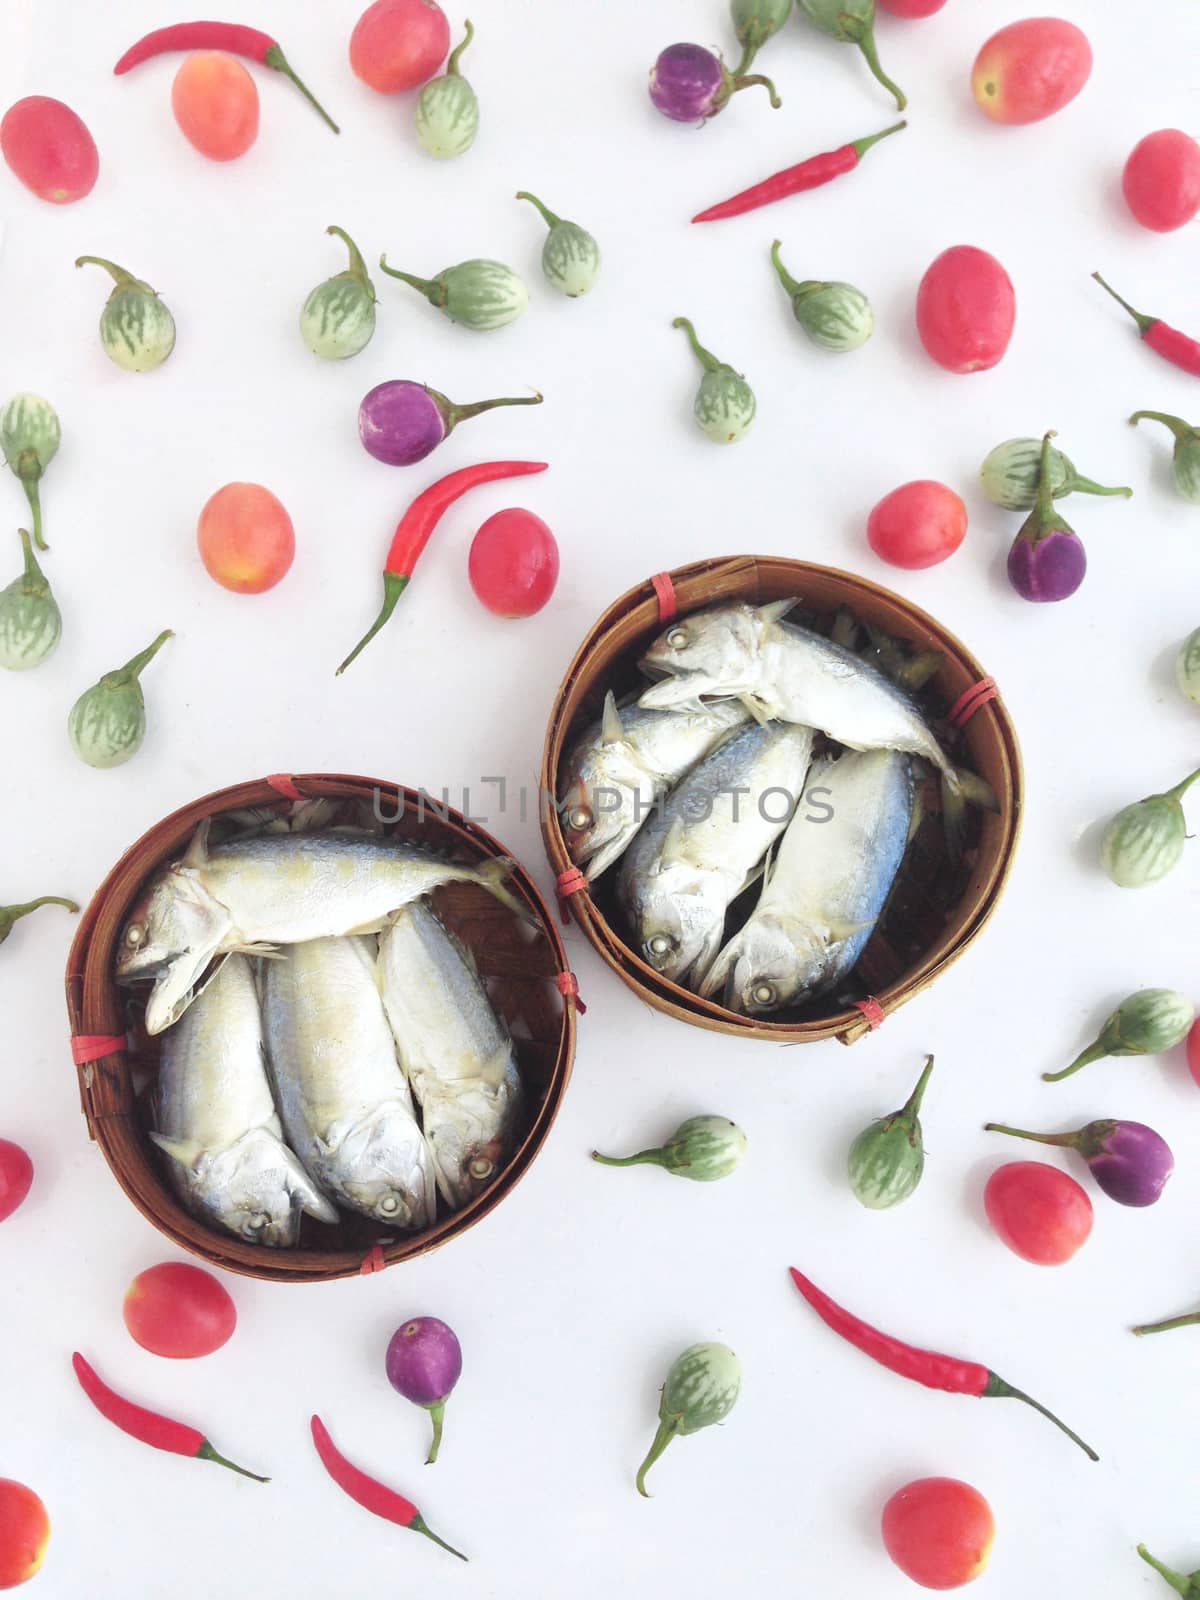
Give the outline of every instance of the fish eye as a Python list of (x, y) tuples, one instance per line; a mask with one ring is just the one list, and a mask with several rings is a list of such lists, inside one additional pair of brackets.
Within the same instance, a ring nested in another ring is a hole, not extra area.
[(144, 942), (146, 935), (145, 926), (136, 922), (129, 925), (125, 934), (125, 944), (131, 948), (136, 948)]
[(401, 1200), (394, 1194), (386, 1194), (379, 1202), (376, 1208), (377, 1212), (386, 1216), (393, 1216), (401, 1210)]
[(254, 1239), (269, 1226), (270, 1220), (268, 1215), (260, 1212), (248, 1216), (243, 1226), (243, 1235), (250, 1239)]
[(752, 991), (752, 998), (755, 1004), (761, 1006), (767, 1006), (774, 1003), (776, 996), (775, 986), (767, 982), (762, 982), (755, 985)]
[(660, 957), (669, 953), (674, 947), (674, 941), (667, 934), (656, 934), (647, 941), (647, 950), (650, 955)]
[(468, 1174), (473, 1180), (481, 1181), (490, 1177), (495, 1170), (495, 1163), (486, 1157), (477, 1156), (468, 1163)]
[(582, 805), (571, 808), (567, 815), (568, 824), (573, 831), (583, 831), (591, 827), (594, 819), (592, 812), (588, 807)]
[(675, 627), (668, 631), (665, 642), (673, 649), (679, 650), (685, 648), (690, 640), (687, 630), (681, 627)]

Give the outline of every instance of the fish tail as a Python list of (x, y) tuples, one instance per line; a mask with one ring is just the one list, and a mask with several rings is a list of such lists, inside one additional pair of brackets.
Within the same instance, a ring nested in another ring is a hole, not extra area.
[(508, 880), (517, 867), (517, 863), (511, 858), (497, 857), (484, 862), (475, 875), (475, 880), (497, 900), (529, 926), (537, 926), (537, 920), (530, 909), (508, 886)]
[(976, 774), (947, 766), (943, 769), (941, 782), (943, 821), (949, 857), (954, 864), (961, 860), (965, 842), (966, 810), (969, 805), (995, 813), (999, 811), (999, 803), (990, 785)]

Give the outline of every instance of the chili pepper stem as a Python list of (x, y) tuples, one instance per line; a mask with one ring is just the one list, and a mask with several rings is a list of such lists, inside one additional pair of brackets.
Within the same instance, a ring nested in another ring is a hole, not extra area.
[(464, 405), (456, 404), (434, 391), (430, 391), (435, 401), (445, 407), (443, 413), (447, 434), (460, 423), (492, 409), (500, 407), (536, 405), (543, 403), (544, 397), (539, 391), (528, 397), (503, 397), (485, 400)]
[(719, 370), (724, 364), (700, 343), (691, 321), (685, 317), (678, 317), (673, 320), (672, 327), (684, 329), (692, 349), (706, 371), (711, 372)]
[(528, 201), (536, 207), (548, 227), (552, 228), (558, 225), (562, 219), (548, 208), (532, 193), (525, 191), (517, 191), (515, 198)]
[(373, 288), (362, 255), (354, 241), (343, 228), (337, 225), (328, 225), (325, 231), (329, 235), (339, 237), (347, 247), (349, 258), (349, 272), (367, 287)]
[(1135, 1335), (1140, 1336), (1175, 1330), (1183, 1327), (1200, 1325), (1200, 1312), (1194, 1312), (1153, 1323), (1134, 1326), (1131, 1330)]
[(923, 1070), (908, 1100), (903, 1107), (900, 1114), (902, 1118), (910, 1122), (915, 1122), (919, 1114), (924, 1095), (934, 1064), (934, 1056), (930, 1053), (926, 1058)]
[(751, 86), (762, 86), (767, 90), (771, 106), (776, 109), (781, 108), (782, 102), (771, 79), (761, 74), (749, 74), (740, 73), (732, 75), (733, 93)]
[(1173, 1588), (1181, 1595), (1187, 1596), (1192, 1590), (1189, 1579), (1169, 1568), (1155, 1558), (1147, 1549), (1144, 1544), (1139, 1543), (1136, 1548), (1140, 1557), (1158, 1573)]
[(995, 1373), (991, 1373), (982, 1397), (1000, 1397), (1015, 1398), (1033, 1408), (1049, 1420), (1082, 1449), (1092, 1461), (1099, 1461), (1099, 1455), (1079, 1436), (1046, 1407), (1032, 1397), (1009, 1384)]
[(592, 1159), (598, 1163), (613, 1167), (628, 1167), (638, 1164), (655, 1164), (662, 1165), (662, 1149), (648, 1149), (626, 1157), (615, 1158), (604, 1155), (596, 1151), (592, 1151)]
[(1098, 1040), (1081, 1052), (1069, 1066), (1054, 1073), (1042, 1073), (1043, 1081), (1052, 1082), (1060, 1081), (1080, 1070), (1087, 1065), (1108, 1055), (1110, 1051), (1104, 1042)]
[(164, 630), (147, 648), (135, 656), (120, 669), (116, 675), (131, 680), (136, 680), (154, 658), (166, 642), (174, 636), (172, 630)]
[(445, 304), (445, 292), (443, 287), (432, 280), (428, 280), (388, 266), (385, 254), (380, 257), (379, 267), (386, 274), (405, 282), (419, 291), (436, 307)]
[(473, 25), (468, 19), (464, 19), (464, 37), (457, 47), (452, 51), (448, 59), (446, 70), (446, 76), (461, 76), (459, 65), (459, 61), (463, 53), (469, 45), (474, 35)]
[(445, 1409), (444, 1401), (439, 1401), (428, 1407), (432, 1422), (432, 1440), (425, 1464), (434, 1464), (437, 1459), (442, 1438)]
[(278, 71), (292, 82), (336, 135), (340, 133), (339, 127), (325, 109), (291, 67), (280, 47), (276, 43), (268, 49), (263, 58), (264, 64)]
[(1130, 415), (1129, 422), (1135, 425), (1141, 420), (1152, 420), (1162, 423), (1170, 429), (1176, 440), (1184, 440), (1197, 437), (1197, 431), (1179, 417), (1153, 410), (1140, 410)]
[(125, 269), (107, 259), (92, 255), (82, 255), (76, 259), (74, 264), (77, 269), (86, 264), (95, 264), (109, 273), (118, 288), (125, 288), (139, 285), (141, 281)]
[(377, 619), (369, 630), (339, 667), (335, 675), (340, 676), (383, 628), (390, 619), (400, 598), (408, 584), (409, 576), (400, 574), (384, 573), (384, 601)]
[(445, 1550), (465, 1562), (469, 1559), (461, 1552), (444, 1540), (430, 1529), (418, 1512), (408, 1524), (409, 1529), (420, 1533)]
[(1158, 318), (1151, 317), (1138, 311), (1133, 307), (1109, 285), (1099, 272), (1093, 272), (1092, 276), (1128, 313), (1137, 325), (1141, 336), (1145, 337)]
[(206, 1439), (196, 1453), (196, 1458), (211, 1461), (223, 1466), (239, 1474), (261, 1483), (268, 1483), (270, 1479), (253, 1473), (222, 1456), (213, 1447)]
[(651, 1466), (659, 1459), (675, 1436), (679, 1420), (675, 1418), (663, 1418), (660, 1422), (651, 1446), (636, 1475), (636, 1484), (639, 1494), (646, 1498), (650, 1497), (645, 1485), (645, 1477)]
[(861, 160), (866, 151), (882, 140), (907, 127), (907, 120), (902, 120), (877, 133), (851, 142), (852, 146), (856, 153), (857, 158)]

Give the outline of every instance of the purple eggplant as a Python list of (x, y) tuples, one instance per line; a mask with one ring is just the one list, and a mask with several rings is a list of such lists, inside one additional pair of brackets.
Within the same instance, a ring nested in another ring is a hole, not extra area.
[(540, 392), (528, 397), (491, 399), (466, 405), (457, 405), (426, 385), (407, 380), (389, 380), (374, 387), (361, 401), (358, 417), (359, 436), (365, 449), (375, 458), (390, 465), (409, 465), (424, 459), (462, 422), (496, 407), (542, 404)]
[(1044, 436), (1037, 499), (1016, 537), (1008, 555), (1007, 568), (1010, 583), (1020, 596), (1034, 602), (1060, 601), (1075, 593), (1082, 583), (1087, 569), (1086, 551), (1078, 535), (1054, 508), (1053, 493), (1054, 481), (1049, 462), (1053, 430)]
[(1174, 1168), (1174, 1157), (1165, 1140), (1150, 1127), (1135, 1121), (1108, 1119), (1094, 1121), (1077, 1130), (1059, 1134), (1039, 1134), (989, 1122), (984, 1129), (1073, 1150), (1086, 1161), (1099, 1187), (1112, 1199), (1126, 1206), (1144, 1207), (1157, 1202)]
[(398, 1328), (390, 1340), (386, 1355), (386, 1374), (393, 1388), (411, 1402), (429, 1411), (433, 1422), (432, 1441), (426, 1464), (436, 1462), (442, 1435), (445, 1403), (462, 1373), (462, 1352), (458, 1339), (451, 1328), (436, 1317), (425, 1316), (409, 1320)]
[(734, 93), (753, 85), (761, 85), (767, 89), (772, 105), (777, 108), (781, 103), (771, 80), (759, 74), (731, 73), (717, 55), (701, 46), (690, 43), (679, 43), (663, 49), (650, 73), (649, 90), (651, 101), (663, 115), (675, 121), (693, 123), (709, 119), (725, 108)]

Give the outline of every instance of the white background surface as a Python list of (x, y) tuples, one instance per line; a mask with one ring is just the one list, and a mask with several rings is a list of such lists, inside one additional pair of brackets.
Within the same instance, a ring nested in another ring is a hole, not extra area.
[[(1152, 127), (1196, 125), (1200, 23), (1192, 0), (1158, 0), (1151, 15), (1094, 0), (1063, 6), (1093, 37), (1097, 66), (1082, 99), (1053, 121), (1021, 130), (986, 124), (965, 89), (973, 53), (992, 28), (1027, 12), (1019, 0), (955, 0), (933, 21), (878, 23), (883, 62), (911, 95), (911, 126), (839, 184), (730, 224), (689, 230), (691, 213), (789, 161), (888, 125), (894, 111), (858, 56), (794, 22), (762, 55), (785, 109), (749, 90), (704, 131), (666, 124), (646, 100), (645, 70), (672, 39), (733, 46), (721, 0), (471, 1), (478, 36), (464, 63), (484, 107), (479, 144), (461, 162), (435, 165), (415, 146), (411, 97), (383, 100), (356, 83), (345, 57), (357, 4), (261, 0), (246, 19), (272, 30), (345, 131), (336, 140), (285, 81), (261, 71), (262, 133), (244, 160), (211, 165), (186, 146), (168, 110), (173, 59), (113, 79), (115, 56), (179, 8), (153, 0), (99, 6), (18, 0), (0, 26), (0, 101), (39, 91), (71, 102), (96, 134), (103, 171), (90, 199), (62, 210), (39, 203), (0, 170), (0, 389), (44, 392), (60, 409), (65, 442), (43, 485), (52, 578), (67, 622), (62, 649), (37, 674), (1, 682), (0, 900), (91, 891), (126, 844), (180, 802), (271, 770), (346, 770), (454, 789), (491, 772), (532, 784), (553, 692), (576, 641), (610, 598), (653, 571), (719, 552), (766, 550), (845, 566), (900, 588), (960, 634), (999, 679), (1022, 736), (1030, 797), (1017, 871), (992, 924), (969, 956), (866, 1043), (780, 1050), (685, 1029), (647, 1010), (569, 935), (588, 1010), (572, 1087), (549, 1146), (507, 1203), (443, 1253), (371, 1279), (290, 1290), (231, 1279), (241, 1318), (235, 1341), (205, 1362), (168, 1365), (131, 1344), (119, 1311), (128, 1278), (171, 1251), (130, 1206), (84, 1135), (60, 994), (71, 920), (51, 910), (24, 924), (0, 955), (0, 1133), (28, 1146), (39, 1169), (34, 1194), (0, 1233), (0, 1469), (42, 1493), (54, 1525), (40, 1596), (353, 1595), (419, 1589), (497, 1599), (657, 1586), (713, 1597), (746, 1580), (776, 1593), (905, 1595), (876, 1531), (885, 1495), (918, 1474), (961, 1475), (987, 1493), (1000, 1529), (980, 1595), (1165, 1593), (1132, 1553), (1139, 1538), (1183, 1570), (1200, 1564), (1193, 1402), (1199, 1330), (1138, 1344), (1126, 1326), (1199, 1303), (1200, 1097), (1181, 1060), (1107, 1062), (1056, 1088), (1038, 1074), (1068, 1061), (1122, 995), (1144, 984), (1197, 987), (1197, 855), (1157, 889), (1117, 892), (1095, 866), (1097, 825), (1121, 803), (1177, 781), (1200, 757), (1197, 715), (1172, 688), (1170, 655), (1199, 619), (1200, 512), (1171, 495), (1166, 434), (1124, 424), (1135, 406), (1200, 415), (1196, 383), (1157, 360), (1087, 275), (1097, 267), (1141, 307), (1200, 332), (1195, 229), (1154, 237), (1122, 213), (1117, 180), (1127, 150)], [(1094, 1237), (1070, 1266), (1041, 1271), (1008, 1254), (984, 1224), (980, 1189), (993, 1165), (1029, 1153), (978, 1131), (990, 1117), (1054, 1129), (1109, 1115), (1145, 1119), (1170, 1138), (1180, 1167), (1160, 1206), (1141, 1214), (1096, 1197)], [(294, 326), (305, 293), (344, 264), (328, 222), (419, 273), (480, 253), (512, 262), (533, 288), (524, 321), (488, 339), (451, 327), (404, 286), (379, 278), (379, 331), (364, 355), (339, 367), (310, 358)], [(976, 464), (998, 440), (1054, 427), (1084, 473), (1136, 486), (1136, 499), (1069, 503), (1093, 561), (1084, 589), (1067, 605), (1034, 609), (1007, 590), (1002, 558), (1017, 524), (974, 491)], [(1059, 1411), (1101, 1450), (1097, 1467), (1027, 1409), (939, 1396), (897, 1380), (827, 1334), (789, 1287), (790, 1260), (888, 1330), (985, 1362)], [(911, 324), (916, 281), (935, 253), (960, 241), (994, 250), (1015, 279), (1020, 313), (1010, 354), (992, 374), (952, 378), (924, 359)], [(194, 554), (194, 520), (212, 490), (237, 477), (269, 484), (294, 514), (300, 551), (290, 579), (267, 597), (237, 598), (211, 584)], [(512, 454), (550, 460), (543, 478), (480, 489), (446, 518), (389, 630), (343, 680), (332, 669), (374, 613), (388, 534), (413, 493), (455, 465)], [(465, 400), (539, 386), (547, 404), (468, 423), (426, 464), (394, 471), (361, 453), (354, 410), (368, 387), (406, 375)], [(545, 515), (562, 542), (563, 582), (542, 616), (516, 625), (483, 614), (465, 581), (469, 535), (490, 512), (516, 502)], [(925, 1119), (930, 1165), (918, 1196), (891, 1215), (862, 1212), (843, 1181), (844, 1148), (862, 1123), (902, 1102), (928, 1049), (938, 1056)], [(113, 774), (83, 769), (68, 751), (64, 717), (77, 693), (168, 625), (178, 632), (146, 678), (153, 731), (137, 762)], [(728, 1340), (745, 1363), (743, 1399), (725, 1428), (673, 1444), (640, 1502), (632, 1474), (654, 1431), (657, 1389), (673, 1355), (703, 1337)], [(864, 518), (881, 493), (918, 475), (945, 479), (966, 494), (972, 528), (954, 560), (925, 574), (889, 574), (864, 546)], [(220, 1449), (275, 1476), (269, 1489), (138, 1448), (90, 1411), (68, 1369), (76, 1345), (126, 1392), (205, 1427)], [(382, 1350), (399, 1320), (436, 1312), (458, 1329), (467, 1357), (437, 1470), (422, 1468), (427, 1421), (385, 1385)], [(70, 264), (84, 250), (114, 257), (161, 288), (179, 323), (178, 349), (161, 372), (134, 378), (107, 363), (95, 332), (106, 283)], [(701, 1109), (728, 1113), (748, 1129), (752, 1154), (735, 1179), (709, 1188), (589, 1165), (589, 1148), (637, 1148)], [(804, 341), (766, 259), (777, 232), (793, 274), (850, 278), (873, 297), (878, 332), (861, 354), (827, 358)], [(307, 1439), (314, 1408), (353, 1457), (418, 1498), (431, 1525), (474, 1557), (468, 1568), (351, 1506), (325, 1479)], [(734, 451), (703, 440), (688, 417), (699, 370), (669, 320), (682, 312), (757, 388), (758, 426)], [(567, 303), (540, 282), (540, 219), (510, 197), (521, 186), (593, 229), (606, 253), (595, 297)], [(492, 828), (549, 884), (534, 823), (492, 815)], [(0, 525), (24, 518), (19, 485), (1, 475)]]

